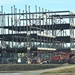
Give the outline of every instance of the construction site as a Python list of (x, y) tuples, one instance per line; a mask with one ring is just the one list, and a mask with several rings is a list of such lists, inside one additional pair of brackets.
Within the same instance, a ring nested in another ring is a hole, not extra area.
[(71, 11), (52, 11), (42, 8), (35, 6), (35, 11), (31, 11), (30, 6), (25, 5), (25, 9), (23, 10), (17, 9), (14, 4), (14, 6), (12, 6), (9, 13), (7, 12), (6, 14), (4, 11), (3, 6), (1, 6), (0, 15), (0, 62), (1, 64), (18, 63), (27, 63), (26, 59), (31, 61), (31, 59), (36, 59), (40, 62), (41, 60), (46, 61), (46, 60), (50, 60), (51, 57), (58, 52), (65, 52), (75, 54), (75, 23), (74, 25), (75, 18), (75, 14)]

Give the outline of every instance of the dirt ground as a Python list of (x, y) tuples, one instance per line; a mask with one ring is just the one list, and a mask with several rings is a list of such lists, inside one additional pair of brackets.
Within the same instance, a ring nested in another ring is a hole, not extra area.
[[(19, 71), (16, 73), (0, 73), (0, 75), (75, 75), (75, 65), (65, 65), (60, 67), (48, 69), (40, 70), (29, 71), (25, 71), (21, 72)], [(74, 68), (74, 72), (70, 71), (69, 70), (69, 74), (68, 72), (62, 73), (64, 72), (57, 73), (59, 72), (55, 73), (53, 72), (52, 74), (51, 71), (61, 70), (65, 69), (69, 68), (67, 69), (71, 68), (71, 71), (73, 67)]]
[(75, 75), (75, 73), (53, 73), (41, 74), (34, 74), (36, 73), (31, 74), (21, 73), (0, 73), (0, 75)]
[(75, 75), (75, 73), (48, 73), (46, 74), (39, 74), (42, 75)]

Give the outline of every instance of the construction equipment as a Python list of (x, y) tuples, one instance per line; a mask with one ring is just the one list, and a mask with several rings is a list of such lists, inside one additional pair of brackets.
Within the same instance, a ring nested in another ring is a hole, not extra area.
[(62, 63), (60, 64), (67, 63), (75, 63), (75, 54), (73, 54), (66, 52), (55, 52), (53, 56), (52, 56), (50, 60), (52, 64), (53, 63)]
[(75, 54), (70, 54), (70, 57), (68, 63), (71, 64), (75, 64)]

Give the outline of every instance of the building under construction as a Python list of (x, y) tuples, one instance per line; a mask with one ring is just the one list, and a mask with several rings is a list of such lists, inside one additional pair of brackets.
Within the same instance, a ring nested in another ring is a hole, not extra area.
[(22, 12), (19, 8), (19, 11), (15, 6), (15, 4), (12, 8), (11, 6), (11, 12), (9, 13), (5, 13), (3, 9), (3, 6), (1, 6), (0, 17), (0, 54), (1, 52), (0, 56), (0, 60), (3, 62), (4, 62), (6, 57), (8, 58), (12, 58), (13, 59), (17, 57), (18, 57), (19, 52), (21, 54), (27, 55), (25, 56), (30, 57), (37, 56), (41, 53), (44, 53), (49, 54), (55, 51), (59, 51), (75, 53), (75, 35), (74, 31), (75, 27), (74, 22), (75, 14), (73, 12), (69, 11), (52, 11), (45, 9), (35, 6), (35, 10), (34, 12), (30, 10), (30, 6), (26, 6), (25, 4), (25, 10), (22, 10)]

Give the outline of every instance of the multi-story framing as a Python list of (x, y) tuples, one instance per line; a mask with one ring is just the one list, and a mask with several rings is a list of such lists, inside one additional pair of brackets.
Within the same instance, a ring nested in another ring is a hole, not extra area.
[(31, 12), (30, 10), (30, 6), (26, 6), (25, 4), (25, 10), (21, 11), (19, 8), (19, 12), (15, 6), (11, 7), (11, 13), (6, 13), (3, 11), (3, 7), (1, 5), (0, 20), (0, 52), (3, 53), (10, 53), (14, 55), (16, 53), (23, 53), (27, 54), (28, 57), (34, 53), (36, 53), (37, 56), (39, 52), (47, 52), (49, 53), (55, 51), (62, 51), (71, 52), (75, 53), (74, 43), (75, 39), (75, 35), (74, 31), (75, 27), (74, 22), (75, 14), (74, 14), (70, 11), (50, 11), (46, 9), (40, 8), (39, 6), (38, 10), (36, 5), (35, 8), (35, 12)]

